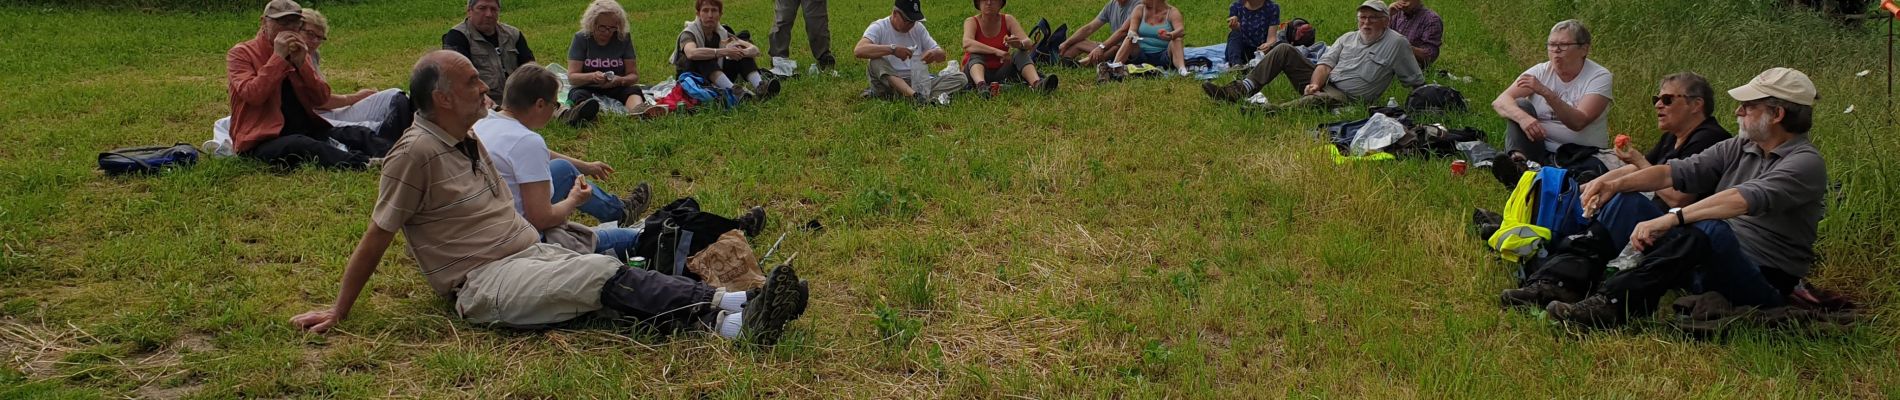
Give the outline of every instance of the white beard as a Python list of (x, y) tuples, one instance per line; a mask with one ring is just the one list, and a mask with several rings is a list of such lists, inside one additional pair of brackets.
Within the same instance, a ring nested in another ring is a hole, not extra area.
[(1739, 138), (1753, 142), (1763, 138), (1767, 135), (1762, 130), (1767, 121), (1759, 121), (1752, 123), (1746, 118), (1737, 116), (1738, 128), (1737, 134)]

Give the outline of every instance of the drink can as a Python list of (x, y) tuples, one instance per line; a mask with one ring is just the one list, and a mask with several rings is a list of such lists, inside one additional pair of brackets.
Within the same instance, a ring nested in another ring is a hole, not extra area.
[(1467, 170), (1468, 166), (1467, 161), (1463, 160), (1454, 160), (1451, 165), (1451, 170), (1455, 176), (1464, 176)]
[(646, 257), (633, 257), (629, 259), (628, 264), (629, 267), (635, 269), (647, 269), (647, 265), (648, 263)]

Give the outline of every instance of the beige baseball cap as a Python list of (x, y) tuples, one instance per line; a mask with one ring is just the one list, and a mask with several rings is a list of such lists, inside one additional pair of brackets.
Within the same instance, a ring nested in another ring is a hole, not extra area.
[(1776, 67), (1763, 72), (1744, 85), (1730, 90), (1729, 94), (1738, 101), (1752, 101), (1772, 97), (1806, 106), (1813, 106), (1818, 97), (1817, 89), (1807, 75), (1800, 71), (1788, 68)]
[(1358, 8), (1363, 9), (1369, 8), (1384, 14), (1389, 14), (1387, 4), (1380, 0), (1367, 0)]
[(272, 0), (265, 6), (264, 13), (265, 17), (274, 19), (292, 15), (300, 15), (301, 9), (300, 5), (292, 0)]

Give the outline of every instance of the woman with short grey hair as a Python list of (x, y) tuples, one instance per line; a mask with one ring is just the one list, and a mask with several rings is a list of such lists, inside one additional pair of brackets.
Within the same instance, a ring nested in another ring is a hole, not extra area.
[(1549, 164), (1553, 153), (1562, 145), (1573, 144), (1603, 149), (1610, 147), (1607, 125), (1607, 113), (1613, 98), (1611, 93), (1613, 73), (1588, 58), (1593, 43), (1589, 29), (1577, 20), (1565, 20), (1552, 27), (1545, 43), (1548, 61), (1535, 65), (1520, 75), (1516, 81), (1491, 103), (1495, 111), (1507, 121), (1507, 143), (1513, 159)]

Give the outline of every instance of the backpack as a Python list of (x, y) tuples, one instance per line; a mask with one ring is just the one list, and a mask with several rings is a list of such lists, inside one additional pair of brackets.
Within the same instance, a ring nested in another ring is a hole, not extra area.
[(112, 176), (139, 173), (156, 173), (167, 167), (175, 166), (182, 167), (195, 164), (200, 154), (199, 150), (188, 144), (178, 143), (171, 146), (154, 146), (122, 148), (99, 153), (97, 161), (99, 169), (107, 174)]
[(1411, 91), (1405, 104), (1405, 108), (1412, 112), (1441, 114), (1447, 112), (1464, 112), (1468, 109), (1467, 102), (1462, 93), (1450, 87), (1436, 84), (1426, 84)]
[(1294, 18), (1286, 24), (1285, 28), (1279, 33), (1279, 41), (1285, 43), (1295, 46), (1308, 46), (1314, 44), (1316, 40), (1316, 36), (1315, 27), (1309, 22), (1301, 18)]
[(1582, 217), (1583, 205), (1578, 195), (1579, 185), (1564, 168), (1544, 167), (1537, 170), (1524, 172), (1520, 177), (1504, 209), (1502, 227), (1486, 242), (1507, 261), (1520, 262), (1537, 253), (1544, 242), (1556, 237), (1564, 237), (1584, 231), (1590, 221)]

